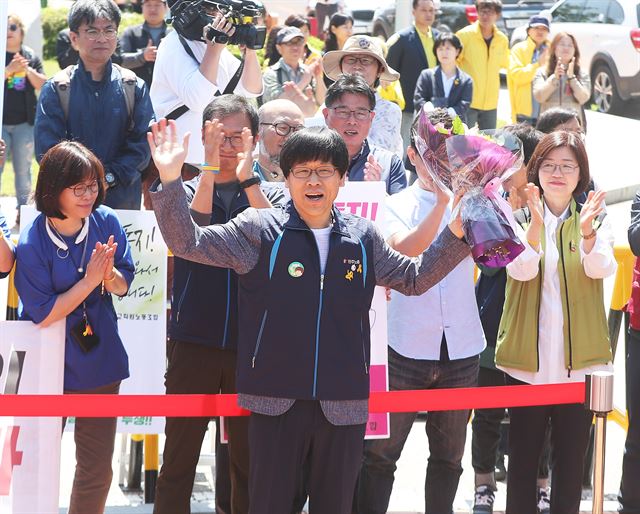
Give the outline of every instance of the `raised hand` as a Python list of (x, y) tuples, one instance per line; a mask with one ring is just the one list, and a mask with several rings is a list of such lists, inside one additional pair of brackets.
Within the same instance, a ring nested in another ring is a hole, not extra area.
[(159, 172), (160, 178), (163, 183), (171, 182), (181, 177), (181, 170), (187, 154), (190, 133), (186, 133), (183, 138), (182, 143), (178, 142), (176, 125), (174, 120), (167, 121), (164, 117), (158, 122), (151, 125), (151, 132), (146, 134), (151, 151), (151, 155)]
[(364, 168), (364, 181), (380, 181), (382, 176), (382, 167), (375, 158), (373, 154), (370, 153), (367, 158)]
[(568, 77), (575, 77), (575, 70), (574, 72), (575, 64), (575, 57), (569, 61), (566, 72)]
[(527, 230), (526, 236), (529, 243), (537, 253), (539, 249), (541, 230), (544, 223), (544, 210), (540, 195), (539, 188), (532, 183), (528, 183), (524, 190), (527, 199), (526, 201), (531, 217), (531, 222)]
[(605, 210), (604, 200), (606, 192), (601, 190), (599, 191), (589, 191), (587, 199), (582, 208), (580, 214), (580, 227), (583, 237), (591, 235), (594, 229), (593, 224), (594, 219)]
[(205, 156), (205, 163), (211, 166), (219, 166), (220, 160), (219, 156), (220, 148), (224, 140), (223, 126), (217, 118), (210, 121), (206, 120), (203, 132), (203, 141)]
[(242, 182), (253, 177), (253, 172), (252, 168), (253, 162), (252, 156), (253, 148), (253, 139), (250, 128), (244, 127), (242, 131), (243, 151), (237, 154), (238, 162), (236, 170), (236, 175), (239, 182)]
[(518, 192), (518, 190), (515, 186), (510, 189), (508, 200), (512, 210), (515, 212), (523, 207), (523, 203)]
[(148, 43), (143, 52), (143, 57), (145, 61), (150, 62), (155, 62), (157, 55), (157, 47), (153, 45), (153, 43), (152, 39), (148, 39)]

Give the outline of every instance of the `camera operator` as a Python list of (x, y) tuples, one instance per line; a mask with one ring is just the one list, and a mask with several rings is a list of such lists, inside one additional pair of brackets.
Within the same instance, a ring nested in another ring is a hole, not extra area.
[[(180, 137), (185, 133), (198, 134), (202, 123), (202, 114), (204, 109), (217, 95), (231, 92), (247, 97), (256, 97), (262, 95), (262, 80), (261, 71), (255, 50), (248, 47), (244, 48), (244, 65), (236, 85), (232, 91), (225, 91), (241, 65), (241, 61), (234, 57), (226, 47), (225, 37), (207, 38), (203, 36), (212, 30), (230, 37), (236, 30), (231, 21), (224, 17), (217, 9), (210, 7), (212, 2), (199, 2), (199, 0), (168, 0), (174, 19), (174, 30), (165, 37), (158, 49), (150, 93), (157, 120), (166, 117), (175, 118)], [(174, 18), (189, 8), (191, 4), (198, 4), (211, 21), (199, 31), (200, 39), (190, 31), (181, 30)], [(191, 137), (186, 162), (195, 165), (204, 164), (204, 152), (201, 140), (197, 137)]]

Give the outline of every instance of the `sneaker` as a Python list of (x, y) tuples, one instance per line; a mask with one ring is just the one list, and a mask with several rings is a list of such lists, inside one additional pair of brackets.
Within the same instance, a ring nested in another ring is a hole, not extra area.
[(549, 492), (547, 488), (538, 488), (538, 495), (537, 512), (540, 514), (550, 514), (550, 503)]
[(476, 488), (474, 502), (472, 513), (475, 514), (493, 514), (493, 506), (495, 499), (495, 492), (489, 485), (482, 485), (477, 487)]

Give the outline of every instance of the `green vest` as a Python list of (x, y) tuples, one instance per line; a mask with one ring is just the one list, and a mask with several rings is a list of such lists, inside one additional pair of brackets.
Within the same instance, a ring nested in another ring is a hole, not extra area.
[[(558, 269), (562, 301), (565, 367), (569, 371), (612, 361), (603, 294), (603, 280), (589, 278), (585, 273), (580, 257), (580, 214), (573, 199), (570, 208), (570, 217), (557, 227), (556, 238), (559, 254)], [(496, 349), (496, 365), (532, 372), (539, 371), (539, 348), (538, 344), (540, 299), (543, 281), (544, 259), (543, 253), (536, 278), (525, 282), (507, 277), (505, 303), (498, 333)], [(541, 237), (544, 251), (544, 226)]]

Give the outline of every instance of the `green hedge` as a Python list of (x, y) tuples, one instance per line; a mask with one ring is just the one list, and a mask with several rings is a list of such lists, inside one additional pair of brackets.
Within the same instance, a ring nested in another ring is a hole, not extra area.
[[(41, 9), (43, 37), (43, 53), (44, 59), (51, 59), (56, 57), (56, 40), (58, 32), (67, 27), (67, 21), (68, 9), (64, 8), (47, 8)], [(121, 22), (119, 28), (120, 32), (129, 26), (143, 23), (144, 20), (141, 14), (133, 12), (123, 12)]]
[(43, 37), (43, 53), (44, 59), (56, 58), (56, 39), (59, 31), (67, 27), (67, 19), (68, 9), (64, 8), (50, 8), (48, 7), (41, 10)]

